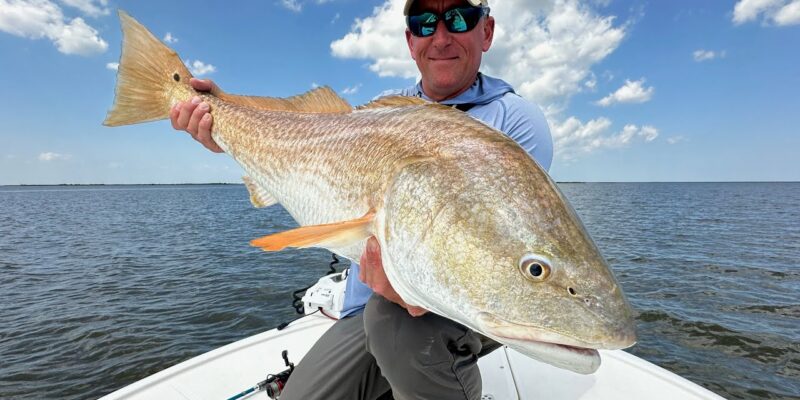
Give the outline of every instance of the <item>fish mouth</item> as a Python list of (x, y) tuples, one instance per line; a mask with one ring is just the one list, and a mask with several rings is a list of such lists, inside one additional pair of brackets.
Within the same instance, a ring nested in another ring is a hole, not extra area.
[(636, 343), (635, 329), (623, 329), (618, 333), (613, 334), (601, 341), (590, 342), (559, 333), (533, 325), (523, 324), (507, 320), (487, 312), (482, 312), (478, 314), (478, 319), (487, 332), (502, 338), (512, 339), (522, 341), (530, 341), (547, 343), (560, 346), (578, 351), (597, 349), (607, 349), (611, 350), (627, 348)]
[(614, 343), (610, 346), (606, 343), (591, 343), (531, 325), (521, 324), (509, 321), (487, 312), (480, 312), (477, 319), (484, 333), (520, 352), (543, 362), (582, 374), (590, 374), (596, 371), (600, 365), (600, 356), (597, 348), (621, 348)]

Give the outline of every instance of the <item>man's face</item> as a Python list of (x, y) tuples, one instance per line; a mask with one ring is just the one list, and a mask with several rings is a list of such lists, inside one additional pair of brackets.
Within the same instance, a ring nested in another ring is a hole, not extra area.
[[(440, 101), (454, 97), (470, 87), (474, 81), (480, 66), (482, 53), (489, 49), (492, 42), (494, 26), (494, 18), (486, 17), (480, 20), (474, 29), (461, 33), (450, 33), (445, 26), (443, 21), (439, 21), (436, 31), (432, 36), (424, 37), (415, 37), (406, 28), (406, 38), (412, 57), (415, 61), (422, 76), (422, 86), (426, 95), (436, 101)], [(438, 14), (457, 6), (469, 6), (467, 0), (417, 0), (411, 10), (411, 15), (423, 11), (430, 11)]]

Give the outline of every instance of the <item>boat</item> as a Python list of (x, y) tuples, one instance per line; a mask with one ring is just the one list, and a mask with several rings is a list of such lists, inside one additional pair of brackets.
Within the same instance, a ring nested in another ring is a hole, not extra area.
[[(288, 324), (238, 341), (185, 361), (161, 371), (105, 396), (101, 400), (181, 399), (192, 400), (219, 399), (253, 399), (278, 398), (287, 374), (294, 368), (290, 360), (299, 361), (322, 334), (334, 324), (342, 305), (347, 271), (325, 276), (306, 291), (302, 299), (306, 315)], [(718, 395), (680, 376), (622, 350), (600, 350), (602, 364), (594, 374), (582, 375), (537, 361), (507, 347), (503, 346), (478, 361), (484, 386), (481, 400), (573, 399), (591, 400), (666, 399), (724, 399)]]

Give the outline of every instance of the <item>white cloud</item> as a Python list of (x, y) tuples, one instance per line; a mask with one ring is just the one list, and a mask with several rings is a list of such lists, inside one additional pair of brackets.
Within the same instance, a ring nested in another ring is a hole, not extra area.
[(794, 1), (780, 9), (775, 15), (774, 18), (775, 23), (780, 26), (793, 25), (800, 24), (800, 0), (794, 0)]
[(0, 30), (18, 36), (33, 39), (47, 38), (52, 41), (59, 51), (65, 54), (90, 55), (104, 52), (109, 45), (99, 36), (97, 30), (90, 26), (80, 17), (69, 20), (64, 16), (60, 7), (51, 1), (47, 0), (0, 0)]
[(341, 14), (337, 12), (334, 16), (331, 21), (331, 24), (333, 24), (337, 22), (340, 19), (341, 15)]
[(343, 94), (349, 95), (357, 93), (362, 85), (362, 84), (359, 83), (359, 84), (353, 86), (347, 87), (344, 89), (342, 91)]
[(591, 91), (594, 91), (596, 87), (597, 83), (597, 79), (594, 73), (590, 73), (590, 77), (584, 82), (584, 86)]
[(641, 79), (637, 81), (626, 80), (625, 84), (613, 93), (596, 102), (596, 104), (605, 107), (618, 103), (643, 103), (648, 101), (651, 99), (655, 89), (652, 87), (647, 88), (643, 87), (644, 79)]
[(685, 140), (685, 137), (680, 135), (678, 136), (676, 136), (670, 137), (666, 139), (668, 144), (672, 145), (683, 141)]
[(612, 123), (608, 118), (602, 117), (584, 123), (574, 117), (570, 117), (562, 123), (556, 122), (551, 124), (551, 131), (553, 135), (555, 151), (558, 157), (565, 160), (572, 160), (583, 154), (606, 148), (619, 148), (627, 146), (637, 139), (650, 142), (656, 139), (660, 133), (655, 127), (647, 125), (641, 127), (631, 124), (625, 125), (621, 131), (613, 133), (611, 129)]
[(167, 43), (177, 43), (178, 41), (179, 40), (170, 33), (172, 32), (167, 32), (163, 38), (163, 41)]
[(753, 20), (763, 13), (769, 12), (781, 6), (784, 0), (740, 0), (734, 7), (733, 22), (739, 24)]
[[(520, 94), (549, 107), (562, 108), (571, 96), (581, 91), (582, 84), (590, 75), (590, 68), (615, 50), (625, 35), (624, 28), (613, 26), (613, 17), (597, 16), (592, 9), (574, 0), (536, 0), (532, 5), (530, 0), (509, 0), (492, 7), (492, 12), (498, 22), (491, 51), (485, 55), (482, 70), (492, 75), (504, 77), (512, 83)], [(371, 59), (369, 69), (383, 77), (391, 76), (414, 78), (418, 76), (416, 65), (408, 54), (404, 37), (405, 24), (402, 17), (403, 0), (389, 0), (382, 5), (373, 9), (372, 17), (356, 20), (350, 33), (330, 45), (335, 57)]]
[(190, 70), (191, 74), (195, 76), (200, 76), (212, 73), (216, 71), (216, 67), (210, 64), (207, 64), (199, 60), (192, 61), (187, 59), (184, 62)]
[[(539, 104), (544, 110), (553, 130), (558, 153), (575, 155), (582, 149), (596, 149), (629, 143), (635, 138), (646, 139), (658, 134), (654, 127), (636, 127), (636, 134), (630, 137), (623, 135), (632, 128), (614, 134), (611, 121), (603, 117), (596, 118), (584, 123), (577, 118), (565, 115), (570, 99), (578, 93), (595, 90), (597, 78), (591, 69), (619, 47), (626, 34), (627, 24), (615, 24), (615, 17), (599, 15), (591, 3), (574, 0), (506, 0), (492, 5), (492, 13), (497, 21), (492, 49), (484, 55), (481, 71), (508, 80), (520, 95)], [(418, 78), (418, 71), (408, 52), (404, 34), (405, 24), (402, 17), (403, 0), (388, 0), (374, 8), (370, 17), (356, 19), (349, 33), (331, 43), (331, 52), (337, 58), (368, 59), (368, 69), (382, 77)], [(640, 88), (644, 97), (652, 96), (654, 88)], [(608, 79), (610, 71), (600, 75)], [(644, 98), (640, 96), (632, 96), (630, 100)]]
[(114, 71), (118, 70), (119, 64), (120, 63), (114, 62), (110, 62), (106, 64), (106, 68), (110, 70), (114, 70)]
[(696, 62), (700, 62), (712, 60), (716, 58), (723, 58), (727, 55), (725, 50), (715, 52), (715, 51), (700, 49), (693, 52), (693, 57)]
[(63, 161), (71, 159), (72, 157), (71, 155), (52, 152), (45, 152), (39, 154), (38, 159), (44, 162), (57, 161), (61, 160)]
[(85, 23), (81, 18), (74, 18), (70, 24), (64, 26), (60, 31), (58, 37), (54, 39), (55, 44), (59, 51), (65, 54), (71, 54), (88, 55), (103, 52), (107, 49), (108, 45), (106, 42), (97, 36), (98, 32), (93, 28)]
[[(313, 1), (307, 0), (280, 0), (278, 4), (287, 9), (293, 12), (299, 13), (303, 10), (304, 4), (310, 3)], [(321, 5), (333, 2), (335, 0), (313, 0), (314, 4)], [(334, 20), (338, 19), (336, 16)]]
[(311, 83), (311, 87), (312, 89), (316, 89), (317, 88), (321, 86), (318, 83), (314, 82)]
[(92, 17), (97, 17), (111, 14), (109, 8), (107, 8), (108, 0), (100, 0), (96, 2), (92, 0), (59, 0), (66, 5), (76, 8), (80, 10), (85, 14)]
[(733, 22), (738, 25), (761, 18), (763, 23), (781, 26), (800, 24), (800, 0), (739, 0), (734, 7), (733, 18)]
[(331, 43), (332, 54), (337, 57), (346, 58), (373, 59), (373, 63), (369, 66), (370, 70), (382, 77), (395, 76), (407, 78), (415, 78), (418, 73), (414, 62), (409, 56), (404, 37), (405, 23), (402, 17), (404, 1), (400, 0), (388, 0), (383, 5), (373, 8), (373, 16), (363, 19), (357, 18), (350, 32), (342, 38)]
[(297, 0), (281, 0), (280, 4), (285, 8), (291, 11), (295, 12), (299, 12), (302, 10), (302, 6), (300, 2)]

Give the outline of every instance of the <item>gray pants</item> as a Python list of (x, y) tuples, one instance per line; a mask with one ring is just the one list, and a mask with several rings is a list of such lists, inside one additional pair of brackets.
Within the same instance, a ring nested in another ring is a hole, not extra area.
[(316, 343), (295, 369), (280, 399), (285, 400), (347, 400), (352, 399), (365, 400), (388, 399), (404, 400), (417, 399), (439, 399), (478, 400), (481, 395), (481, 381), (477, 359), (500, 346), (496, 343), (459, 324), (432, 313), (413, 318), (402, 307), (374, 294), (367, 304), (364, 313), (337, 321)]

